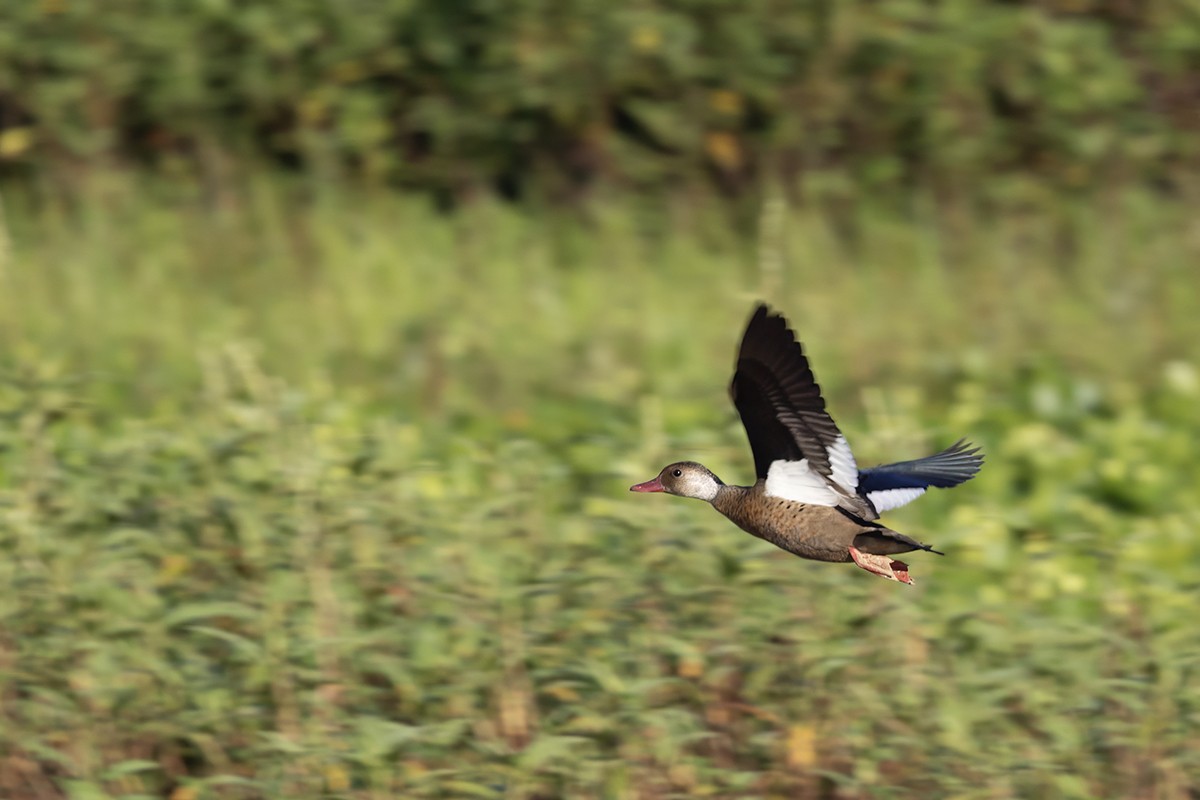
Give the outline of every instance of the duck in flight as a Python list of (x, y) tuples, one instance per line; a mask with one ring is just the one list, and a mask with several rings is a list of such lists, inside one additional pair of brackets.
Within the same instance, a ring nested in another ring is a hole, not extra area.
[(668, 465), (653, 479), (630, 487), (634, 492), (661, 492), (705, 500), (742, 529), (802, 558), (830, 562), (849, 562), (886, 579), (912, 584), (908, 565), (891, 557), (916, 550), (942, 554), (934, 548), (876, 522), (881, 513), (913, 501), (930, 487), (949, 488), (971, 479), (984, 463), (979, 450), (962, 439), (939, 453), (915, 460), (859, 469), (847, 441), (829, 414), (805, 354), (785, 318), (760, 304), (751, 317), (742, 341), (730, 390), (753, 451), (757, 480), (752, 486), (728, 486), (703, 465), (689, 460)]

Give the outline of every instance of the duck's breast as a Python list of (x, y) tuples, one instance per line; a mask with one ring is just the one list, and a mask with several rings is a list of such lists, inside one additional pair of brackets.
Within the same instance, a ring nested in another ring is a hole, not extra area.
[(833, 507), (809, 505), (765, 494), (760, 482), (752, 487), (721, 487), (732, 491), (721, 491), (713, 502), (714, 507), (742, 529), (800, 557), (827, 562), (850, 562), (849, 548), (855, 537), (863, 528)]

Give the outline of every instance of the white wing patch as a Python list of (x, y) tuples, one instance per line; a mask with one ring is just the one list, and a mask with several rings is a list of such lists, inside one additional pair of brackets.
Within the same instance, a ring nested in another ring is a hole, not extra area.
[(808, 505), (837, 506), (842, 498), (825, 478), (810, 468), (807, 459), (796, 461), (774, 460), (769, 468), (764, 488), (766, 495), (780, 498)]
[(765, 487), (765, 494), (809, 505), (838, 506), (848, 497), (856, 496), (858, 481), (858, 471), (854, 457), (844, 436), (839, 435), (827, 450), (832, 476), (828, 479), (812, 469), (807, 458), (796, 461), (775, 460), (769, 467)]
[(880, 490), (871, 492), (866, 495), (876, 510), (880, 513), (905, 505), (925, 493), (926, 489), (919, 487), (903, 488)]
[(833, 481), (844, 490), (848, 495), (852, 496), (857, 492), (858, 480), (858, 469), (852, 452), (844, 436), (839, 434), (827, 451), (831, 467)]

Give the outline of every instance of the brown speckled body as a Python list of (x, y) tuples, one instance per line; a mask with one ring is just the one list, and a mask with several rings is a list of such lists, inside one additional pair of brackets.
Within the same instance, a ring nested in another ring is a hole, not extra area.
[(713, 507), (745, 531), (803, 558), (828, 562), (851, 562), (850, 547), (854, 546), (862, 552), (880, 555), (892, 555), (920, 549), (921, 545), (908, 537), (874, 523), (863, 521), (835, 507), (803, 504), (765, 494), (763, 480), (750, 487), (721, 485), (712, 503)]

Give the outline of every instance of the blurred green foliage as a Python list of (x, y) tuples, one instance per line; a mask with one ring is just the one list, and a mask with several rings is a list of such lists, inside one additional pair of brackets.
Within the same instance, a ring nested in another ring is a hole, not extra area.
[[(1200, 640), (1196, 636), (1200, 510), (1200, 329), (1197, 240), (1190, 211), (1141, 194), (981, 221), (858, 210), (853, 245), (819, 208), (787, 213), (760, 255), (715, 225), (650, 240), (631, 209), (606, 208), (591, 228), (531, 218), (489, 202), (447, 219), (395, 194), (291, 199), (284, 186), (255, 176), (226, 216), (163, 200), (147, 184), (106, 184), (69, 209), (8, 204), (12, 245), (0, 265), (0, 793), (7, 798), (427, 797), (568, 798), (1193, 797), (1200, 788)], [(888, 515), (890, 524), (942, 547), (948, 556), (914, 559), (915, 589), (884, 582), (848, 567), (800, 561), (742, 533), (699, 503), (626, 492), (672, 458), (699, 458), (731, 482), (751, 476), (748, 448), (725, 391), (740, 326), (757, 296), (785, 309), (803, 337), (832, 407), (863, 463), (915, 456), (967, 434), (989, 458), (978, 479)]]
[(264, 155), (324, 176), (349, 173), (460, 197), (493, 188), (508, 194), (573, 198), (595, 183), (663, 190), (709, 183), (731, 192), (775, 176), (837, 188), (840, 180), (871, 187), (917, 182), (949, 193), (1010, 192), (999, 176), (1032, 174), (1069, 189), (1128, 179), (1172, 183), (1196, 163), (1200, 77), (1200, 9), (1193, 0), (1143, 2), (951, 0), (933, 3), (916, 0), (655, 0), (622, 4), (593, 0), (378, 0), (167, 3), (159, 0), (125, 0), (100, 6), (68, 0), (5, 3), (0, 10), (0, 168), (12, 173), (53, 165), (67, 181), (86, 165), (136, 161), (225, 181), (229, 156)]

